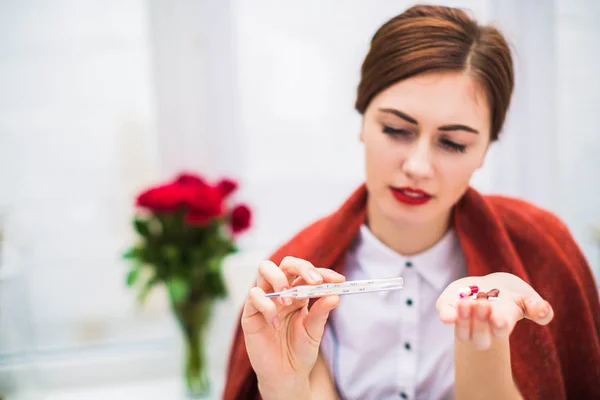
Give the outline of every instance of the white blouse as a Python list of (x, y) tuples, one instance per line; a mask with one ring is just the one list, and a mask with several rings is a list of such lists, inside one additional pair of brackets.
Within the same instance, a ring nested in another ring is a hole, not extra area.
[(393, 291), (342, 296), (340, 304), (330, 315), (321, 345), (321, 351), (327, 363), (341, 398), (366, 400), (373, 399), (452, 399), (454, 380), (454, 333), (452, 325), (445, 325), (439, 320), (435, 307), (436, 300), (445, 288), (452, 282), (467, 275), (465, 260), (456, 234), (452, 229), (433, 247), (418, 255), (407, 257), (398, 254), (383, 244), (364, 225), (347, 255), (344, 274), (348, 280), (383, 278), (403, 276), (405, 289)]

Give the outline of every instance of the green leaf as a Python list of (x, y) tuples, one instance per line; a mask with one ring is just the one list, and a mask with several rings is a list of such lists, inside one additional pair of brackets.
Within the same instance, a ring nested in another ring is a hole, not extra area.
[(143, 304), (154, 285), (160, 281), (160, 279), (155, 274), (155, 276), (151, 278), (146, 282), (144, 284), (141, 288), (139, 293), (137, 297), (138, 303)]
[(138, 252), (140, 261), (146, 264), (156, 265), (160, 260), (158, 259), (155, 245), (149, 243), (145, 243), (140, 246)]
[(178, 277), (172, 277), (167, 283), (169, 294), (173, 303), (178, 304), (182, 302), (187, 298), (189, 291), (189, 286), (187, 282), (182, 279)]
[(227, 292), (225, 284), (220, 270), (215, 272), (211, 271), (206, 274), (207, 288), (212, 297), (217, 298), (224, 298), (227, 296)]
[(139, 277), (140, 271), (139, 266), (136, 265), (129, 270), (126, 278), (126, 282), (127, 286), (131, 287), (135, 284)]
[(190, 249), (190, 263), (193, 265), (202, 265), (206, 257), (205, 256), (205, 249), (200, 245), (196, 245), (196, 246)]
[(132, 247), (130, 248), (122, 254), (122, 258), (125, 259), (130, 259), (128, 260), (134, 259), (138, 257), (138, 251), (137, 247)]
[(209, 252), (208, 256), (212, 258), (221, 258), (233, 252), (234, 248), (232, 242), (227, 238), (222, 237), (217, 235), (214, 235), (206, 239), (205, 246)]
[(237, 253), (239, 249), (238, 248), (234, 242), (230, 241), (229, 243), (228, 254), (235, 253)]
[(220, 257), (213, 257), (207, 261), (207, 265), (208, 271), (212, 273), (216, 273), (220, 271), (221, 266), (222, 262), (222, 258)]
[(162, 254), (165, 259), (171, 264), (176, 264), (179, 262), (179, 258), (180, 254), (179, 249), (174, 245), (165, 245), (162, 249)]
[(143, 220), (139, 219), (136, 218), (134, 221), (134, 225), (137, 232), (141, 235), (146, 238), (150, 237), (150, 232), (149, 225), (148, 221)]

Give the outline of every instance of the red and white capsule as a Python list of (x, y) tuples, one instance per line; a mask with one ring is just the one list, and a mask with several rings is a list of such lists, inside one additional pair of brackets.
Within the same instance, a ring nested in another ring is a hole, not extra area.
[(480, 291), (479, 290), (478, 286), (474, 285), (469, 285), (471, 286), (462, 287), (458, 290), (460, 298), (465, 298), (476, 294)]

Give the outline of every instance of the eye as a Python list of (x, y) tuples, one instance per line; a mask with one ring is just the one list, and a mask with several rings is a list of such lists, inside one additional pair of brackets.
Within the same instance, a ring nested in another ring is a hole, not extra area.
[(406, 136), (411, 134), (411, 132), (407, 130), (403, 129), (399, 129), (393, 128), (389, 126), (383, 126), (383, 132), (390, 135), (394, 136), (398, 135), (399, 136)]
[(441, 139), (441, 144), (442, 146), (450, 151), (464, 153), (466, 149), (466, 145), (459, 144), (452, 141), (448, 139), (444, 138), (445, 139)]

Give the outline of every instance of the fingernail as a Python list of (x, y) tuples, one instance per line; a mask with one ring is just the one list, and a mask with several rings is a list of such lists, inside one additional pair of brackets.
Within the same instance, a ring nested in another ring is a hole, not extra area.
[(315, 270), (310, 270), (309, 273), (310, 278), (314, 280), (314, 281), (321, 282), (322, 280), (322, 278), (320, 274)]
[(293, 300), (292, 298), (288, 297), (284, 297), (283, 299), (284, 305), (288, 306), (292, 304)]
[(487, 318), (488, 311), (486, 308), (482, 307), (478, 307), (477, 311), (476, 312), (478, 319), (482, 320), (486, 320)]
[(466, 319), (470, 317), (470, 307), (466, 306), (462, 307), (459, 307), (459, 314), (461, 318)]
[(280, 321), (278, 317), (275, 317), (273, 320), (272, 324), (275, 329), (278, 329), (280, 325)]
[[(283, 305), (287, 305), (288, 298), (284, 297), (279, 297), (279, 303)], [(288, 290), (288, 289), (289, 288), (285, 287), (280, 290), (282, 292)]]
[(546, 303), (545, 303), (543, 308), (542, 311), (539, 312), (538, 317), (542, 319), (546, 317), (549, 313), (549, 305)]

